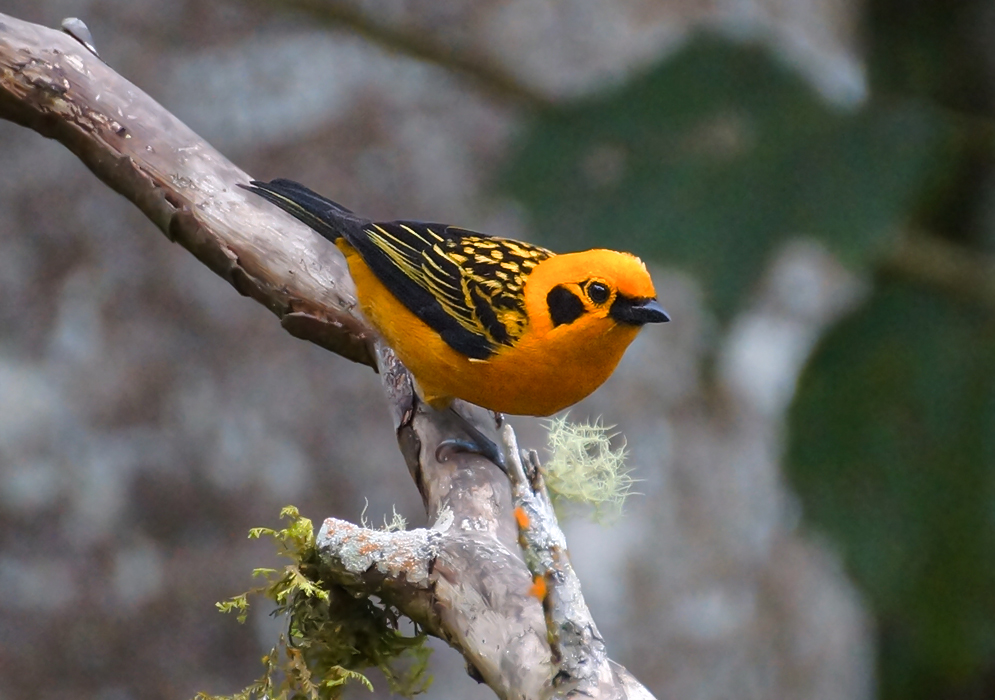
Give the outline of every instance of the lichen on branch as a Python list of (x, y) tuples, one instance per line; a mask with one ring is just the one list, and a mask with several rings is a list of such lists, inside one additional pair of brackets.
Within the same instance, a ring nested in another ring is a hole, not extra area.
[(611, 520), (619, 516), (635, 482), (625, 461), (627, 454), (624, 437), (618, 447), (613, 446), (613, 439), (619, 437), (613, 430), (613, 426), (606, 426), (600, 420), (572, 423), (564, 416), (548, 420), (548, 443), (550, 457), (543, 466), (544, 480), (559, 514), (568, 502), (591, 508), (596, 521)]

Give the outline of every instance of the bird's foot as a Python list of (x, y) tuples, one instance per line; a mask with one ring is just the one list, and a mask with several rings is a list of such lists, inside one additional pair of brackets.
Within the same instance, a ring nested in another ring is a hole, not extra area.
[(504, 452), (499, 445), (487, 437), (464, 417), (453, 409), (452, 412), (459, 417), (464, 429), (469, 435), (471, 439), (450, 438), (439, 443), (436, 452), (436, 459), (443, 462), (450, 452), (458, 452), (478, 454), (491, 461), (507, 474), (507, 466)]
[(478, 432), (471, 440), (462, 440), (458, 438), (451, 438), (447, 440), (443, 440), (435, 450), (435, 458), (441, 462), (445, 462), (451, 452), (468, 452), (472, 454), (477, 454), (493, 462), (507, 475), (509, 466), (505, 463), (504, 452), (496, 443)]

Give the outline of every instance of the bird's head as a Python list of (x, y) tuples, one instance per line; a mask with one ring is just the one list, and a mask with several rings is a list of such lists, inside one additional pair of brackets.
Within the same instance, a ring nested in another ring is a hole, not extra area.
[[(656, 294), (651, 278), (643, 262), (631, 254), (602, 249), (553, 256), (541, 262), (529, 277), (525, 292), (529, 298), (530, 322), (550, 332), (564, 326), (600, 332), (616, 327), (634, 332), (642, 325), (669, 321), (669, 316), (656, 300)], [(542, 309), (536, 314), (539, 318), (534, 317), (532, 309)]]

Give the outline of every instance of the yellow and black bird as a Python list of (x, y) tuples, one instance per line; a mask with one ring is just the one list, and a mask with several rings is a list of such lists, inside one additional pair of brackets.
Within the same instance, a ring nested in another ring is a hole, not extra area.
[[(585, 398), (608, 378), (642, 325), (670, 320), (657, 301), (653, 283), (642, 261), (628, 253), (599, 249), (559, 255), (529, 243), (490, 236), (449, 225), (408, 221), (373, 222), (293, 181), (279, 179), (268, 182), (253, 181), (248, 188), (286, 211), (335, 244), (344, 255), (354, 281), (361, 310), (412, 373), (420, 396), (435, 409), (447, 408), (455, 397), (501, 413), (548, 416)], [(503, 465), (503, 455), (495, 454), (496, 445), (482, 444), (484, 454)], [(477, 442), (489, 442), (472, 429)]]

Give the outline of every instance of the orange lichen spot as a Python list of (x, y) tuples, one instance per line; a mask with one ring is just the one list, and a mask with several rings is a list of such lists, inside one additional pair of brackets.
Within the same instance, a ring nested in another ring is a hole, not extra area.
[(361, 542), (357, 549), (358, 553), (363, 556), (368, 556), (376, 552), (380, 549), (380, 545), (374, 541), (370, 541), (365, 535), (355, 538)]
[(529, 527), (530, 523), (529, 517), (522, 507), (516, 507), (514, 510), (514, 516), (520, 530), (523, 530)]
[(534, 576), (533, 583), (529, 590), (529, 594), (541, 601), (543, 601), (547, 593), (547, 587), (544, 576)]

